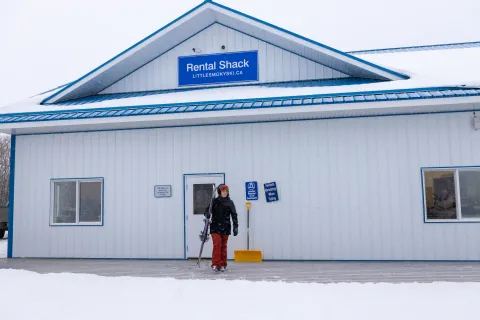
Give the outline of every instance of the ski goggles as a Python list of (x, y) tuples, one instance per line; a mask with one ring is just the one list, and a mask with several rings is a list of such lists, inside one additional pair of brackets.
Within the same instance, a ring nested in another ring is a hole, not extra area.
[(229, 189), (227, 186), (221, 186), (220, 189), (220, 191), (227, 191), (228, 193)]

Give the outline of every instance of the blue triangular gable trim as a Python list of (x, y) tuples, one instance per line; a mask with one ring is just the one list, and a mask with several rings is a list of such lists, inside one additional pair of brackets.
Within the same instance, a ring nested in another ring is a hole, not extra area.
[(260, 23), (264, 25), (275, 29), (305, 41), (321, 47), (349, 58), (351, 59), (383, 71), (402, 79), (408, 79), (409, 77), (403, 74), (390, 70), (341, 51), (328, 46), (292, 32), (267, 22), (215, 2), (210, 0), (206, 0), (197, 6), (187, 12), (151, 34), (123, 51), (99, 66), (78, 79), (72, 82), (57, 92), (42, 100), (41, 104), (47, 104), (48, 100), (50, 100), (98, 70), (122, 55), (164, 30), (173, 24), (197, 10), (206, 4), (210, 4)]

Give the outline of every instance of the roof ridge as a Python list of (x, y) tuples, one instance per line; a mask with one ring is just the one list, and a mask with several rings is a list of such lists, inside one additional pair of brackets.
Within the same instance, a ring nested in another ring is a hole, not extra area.
[(467, 48), (480, 47), (480, 41), (474, 41), (470, 42), (465, 42), (451, 43), (441, 44), (425, 45), (413, 46), (397, 47), (385, 48), (369, 49), (361, 50), (349, 51), (346, 53), (353, 54), (371, 54), (393, 52), (403, 52), (420, 51), (439, 50), (452, 49)]

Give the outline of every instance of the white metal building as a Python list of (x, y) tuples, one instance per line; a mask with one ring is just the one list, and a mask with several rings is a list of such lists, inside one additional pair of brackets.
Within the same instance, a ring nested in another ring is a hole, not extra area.
[[(264, 259), (283, 260), (480, 260), (480, 126), (474, 112), (480, 108), (480, 43), (473, 43), (375, 50), (345, 53), (208, 0), (72, 83), (0, 109), (0, 131), (12, 135), (9, 257), (80, 258), (184, 259), (198, 256), (202, 215), (212, 184), (227, 183), (239, 214), (240, 236), (229, 238), (230, 259), (235, 249), (246, 249), (246, 196), (259, 199), (252, 200), (250, 246), (263, 251)], [(212, 254), (208, 246), (204, 256)]]

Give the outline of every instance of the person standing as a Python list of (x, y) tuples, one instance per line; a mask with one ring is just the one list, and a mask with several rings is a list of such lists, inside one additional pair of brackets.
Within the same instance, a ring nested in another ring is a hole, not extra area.
[[(210, 231), (213, 241), (212, 264), (211, 268), (215, 271), (225, 271), (227, 266), (227, 243), (232, 231), (231, 220), (233, 221), (233, 235), (238, 236), (238, 221), (236, 209), (234, 203), (229, 196), (229, 189), (227, 185), (221, 183), (217, 189), (218, 197), (212, 201)], [(207, 219), (210, 219), (210, 213), (207, 211), (205, 215)]]

